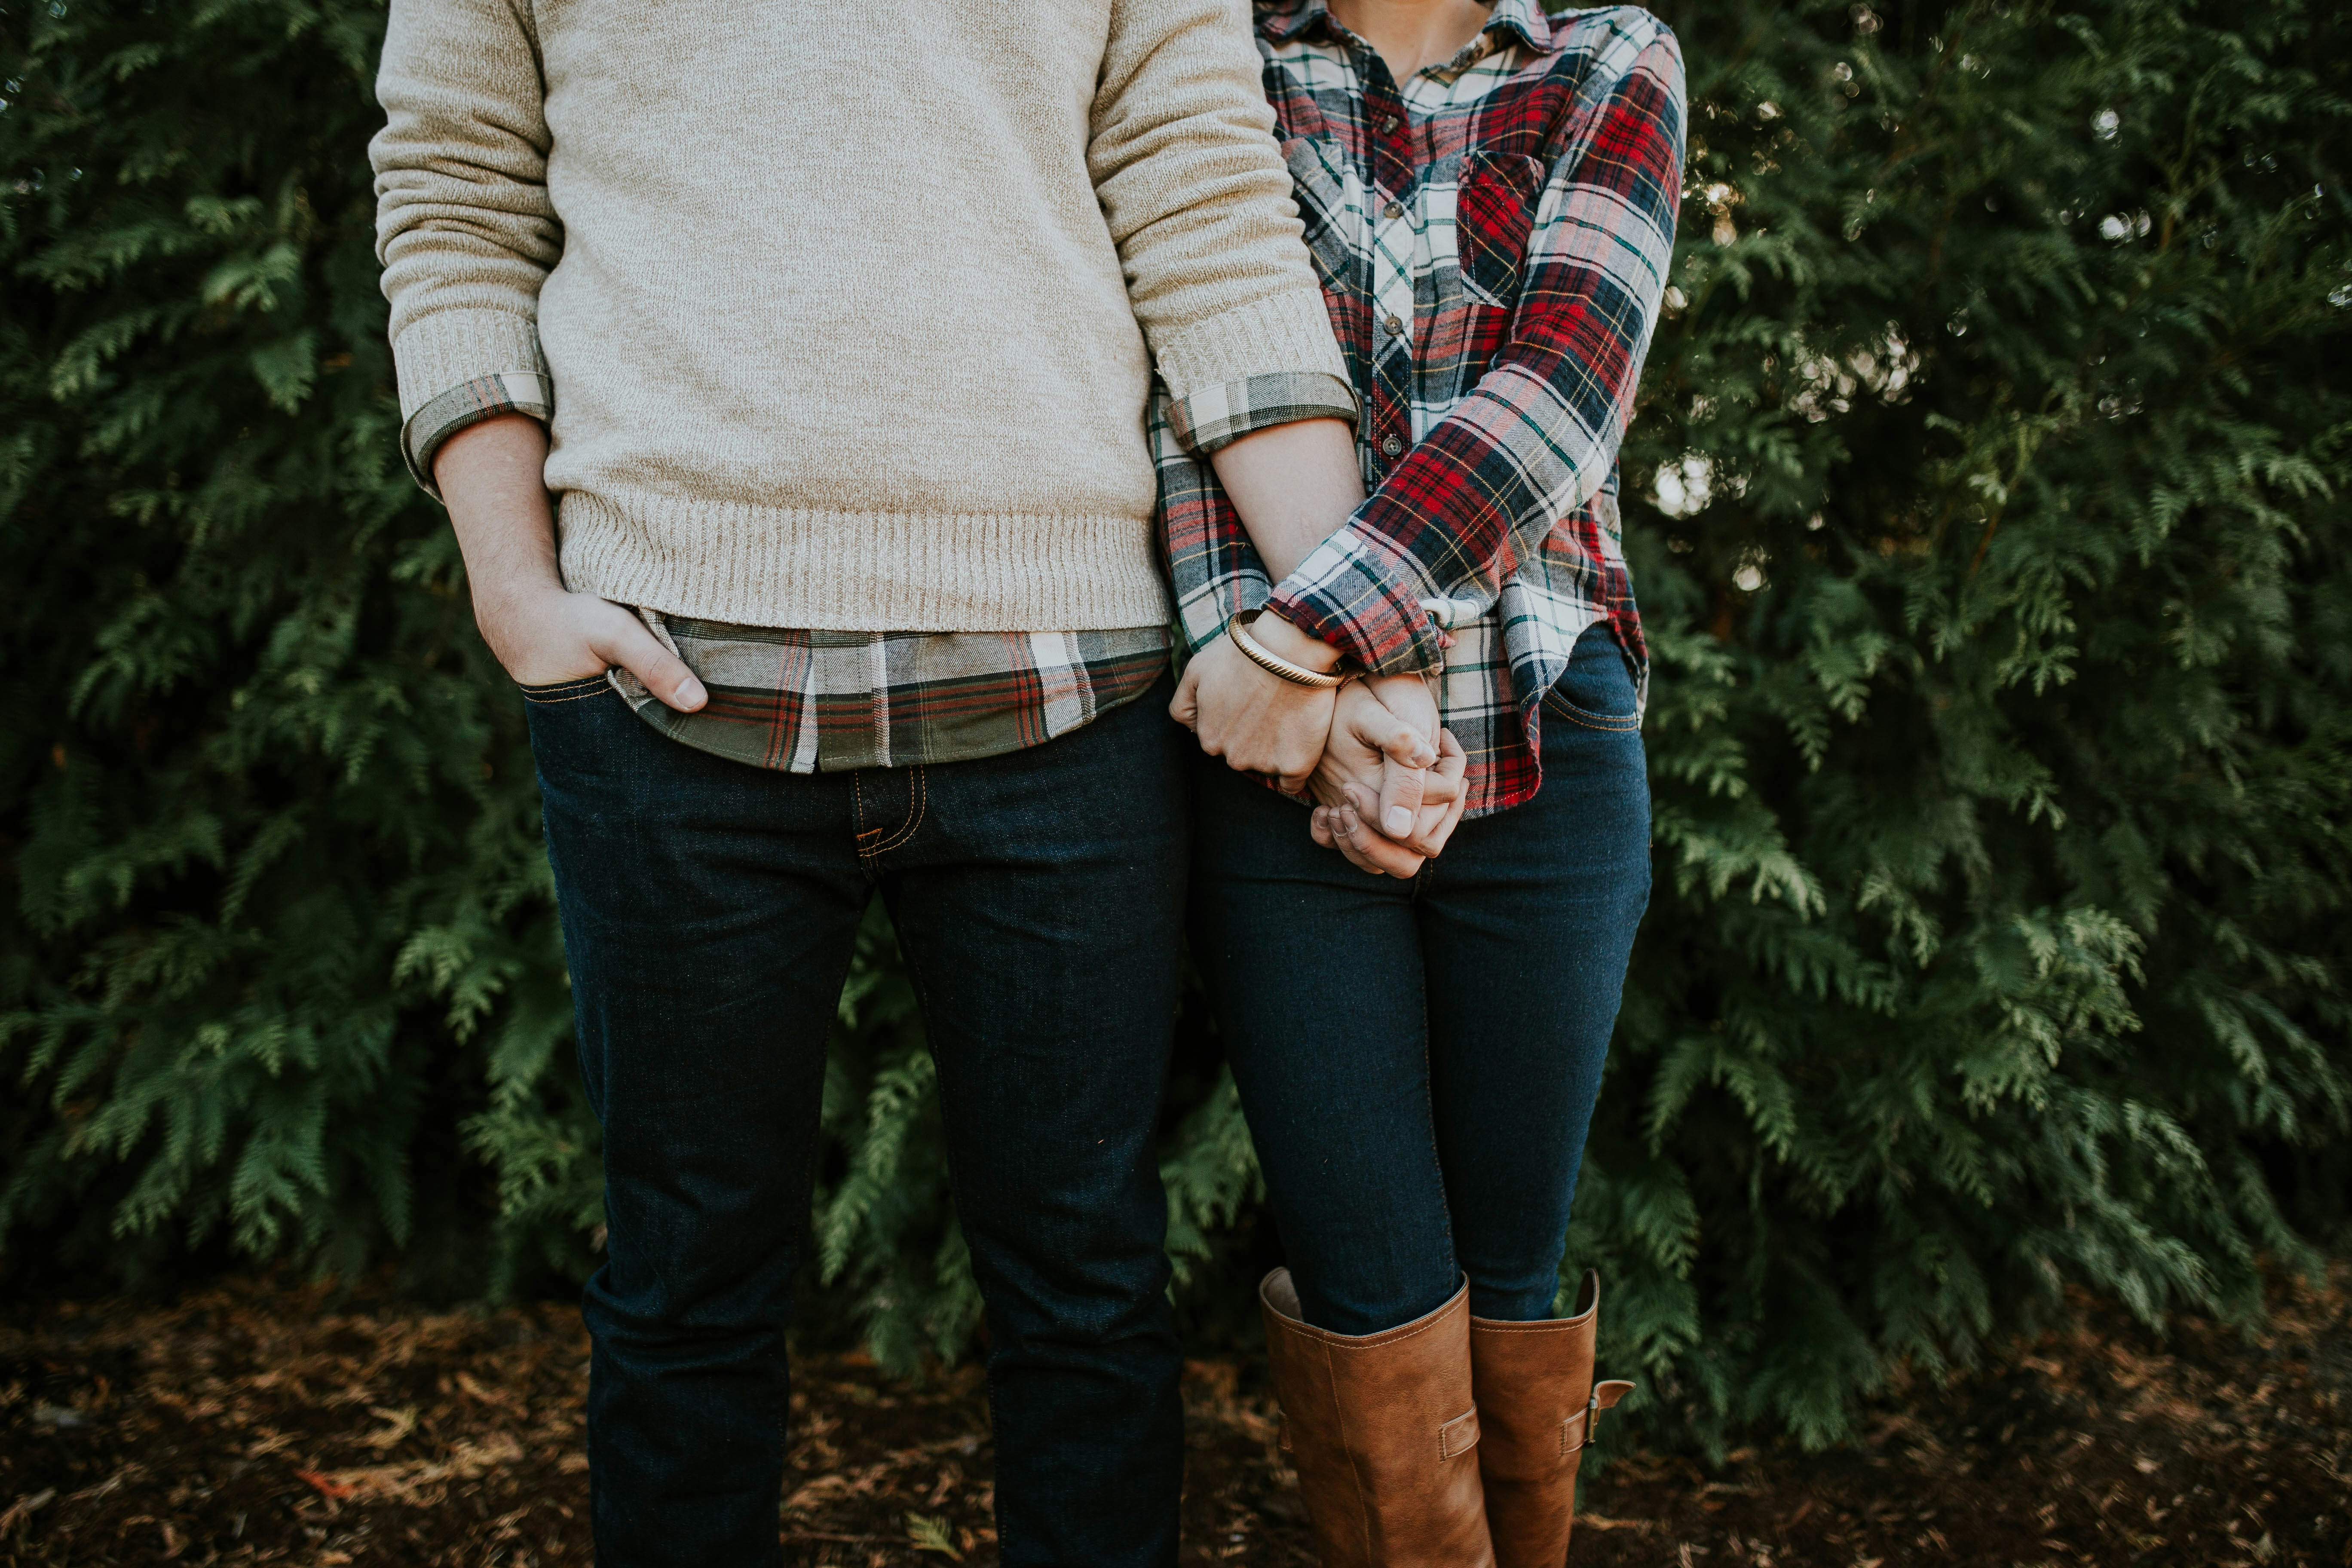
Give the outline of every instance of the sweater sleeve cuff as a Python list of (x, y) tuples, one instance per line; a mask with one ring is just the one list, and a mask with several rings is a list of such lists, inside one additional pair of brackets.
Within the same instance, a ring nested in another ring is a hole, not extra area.
[(1238, 307), (1175, 331), (1153, 344), (1160, 372), (1173, 398), (1181, 403), (1211, 387), (1247, 382), (1254, 378), (1304, 373), (1328, 376), (1348, 386), (1348, 369), (1334, 336), (1320, 289), (1310, 286)]
[(1424, 580), (1417, 562), (1377, 534), (1350, 523), (1325, 540), (1273, 591), (1268, 607), (1302, 631), (1339, 648), (1367, 671), (1383, 675), (1419, 672), (1441, 668), (1448, 641), (1434, 606), (1446, 602), (1441, 591)]
[(544, 375), (531, 372), (508, 371), (475, 377), (428, 400), (404, 422), (403, 452), (412, 476), (429, 495), (441, 499), (434, 475), (434, 460), (441, 446), (462, 430), (489, 418), (509, 414), (523, 414), (545, 424), (551, 416), (551, 400)]
[(1320, 372), (1280, 372), (1205, 385), (1188, 397), (1170, 399), (1167, 415), (1171, 434), (1184, 447), (1203, 458), (1257, 430), (1306, 419), (1336, 418), (1353, 424), (1357, 419), (1357, 403), (1349, 386), (1339, 378)]
[(506, 310), (453, 307), (421, 315), (400, 330), (393, 342), (404, 422), (412, 419), (425, 404), (470, 381), (512, 371), (545, 378), (545, 366), (534, 321), (530, 317)]

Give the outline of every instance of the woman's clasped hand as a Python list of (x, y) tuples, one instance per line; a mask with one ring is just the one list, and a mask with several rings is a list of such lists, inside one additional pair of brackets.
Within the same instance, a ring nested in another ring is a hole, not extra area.
[[(1286, 794), (1305, 796), (1314, 805), (1307, 829), (1318, 845), (1336, 849), (1352, 864), (1371, 875), (1410, 878), (1441, 852), (1463, 814), (1467, 758), (1457, 739), (1442, 725), (1433, 683), (1420, 674), (1351, 676), (1335, 689), (1287, 681), (1242, 654), (1227, 637), (1218, 637), (1189, 662), (1170, 710), (1193, 733), (1204, 751), (1237, 771), (1261, 775)], [(1257, 637), (1311, 669), (1338, 664), (1338, 654), (1270, 614), (1256, 618)]]
[(1315, 804), (1309, 829), (1317, 844), (1336, 848), (1351, 863), (1370, 874), (1406, 877), (1417, 874), (1424, 861), (1439, 855), (1462, 816), (1466, 754), (1452, 732), (1441, 726), (1434, 695), (1423, 676), (1406, 674), (1353, 679), (1339, 689), (1329, 736), (1306, 790)]

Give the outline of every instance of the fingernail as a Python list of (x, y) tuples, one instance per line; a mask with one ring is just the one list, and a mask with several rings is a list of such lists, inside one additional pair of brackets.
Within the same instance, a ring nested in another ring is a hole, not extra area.
[(1392, 837), (1402, 837), (1411, 831), (1413, 820), (1412, 813), (1401, 805), (1390, 807), (1384, 817), (1387, 832)]
[(690, 678), (677, 689), (677, 696), (679, 704), (686, 709), (698, 709), (707, 702), (707, 692), (698, 680)]

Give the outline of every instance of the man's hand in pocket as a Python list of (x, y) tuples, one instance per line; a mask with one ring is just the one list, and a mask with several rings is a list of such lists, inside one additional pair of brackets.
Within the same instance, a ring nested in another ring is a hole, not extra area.
[(632, 612), (600, 596), (566, 591), (557, 570), (551, 510), (543, 479), (547, 444), (543, 427), (527, 416), (507, 415), (483, 421), (450, 437), (435, 457), (435, 474), (460, 542), (471, 585), (477, 625), (494, 656), (519, 685), (541, 686), (593, 676), (615, 666), (627, 668), (662, 702), (680, 711), (697, 711), (709, 700), (701, 682)]

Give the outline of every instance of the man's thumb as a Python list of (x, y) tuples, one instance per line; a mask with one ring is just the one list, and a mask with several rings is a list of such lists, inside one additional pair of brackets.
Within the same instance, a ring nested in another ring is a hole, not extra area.
[(693, 712), (707, 705), (708, 694), (702, 684), (685, 663), (667, 648), (635, 616), (628, 616), (610, 648), (598, 650), (630, 671), (664, 704), (680, 712)]

